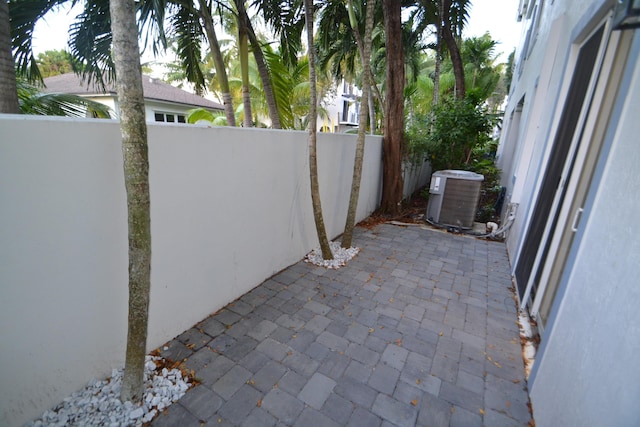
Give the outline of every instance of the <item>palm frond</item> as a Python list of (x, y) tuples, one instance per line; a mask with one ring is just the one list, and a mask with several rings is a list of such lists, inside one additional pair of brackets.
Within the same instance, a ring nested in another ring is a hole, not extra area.
[(111, 118), (112, 111), (108, 106), (76, 95), (61, 93), (43, 93), (36, 87), (22, 79), (17, 79), (18, 91), (18, 95), (20, 108), (23, 114), (38, 115), (57, 116), (80, 117)]
[(45, 16), (49, 11), (54, 10), (68, 0), (21, 1), (17, 0), (11, 0), (8, 2), (9, 10), (12, 46), (17, 67), (18, 74), (24, 77), (31, 82), (42, 82), (42, 77), (33, 54), (32, 46), (33, 34), (35, 27), (37, 21)]

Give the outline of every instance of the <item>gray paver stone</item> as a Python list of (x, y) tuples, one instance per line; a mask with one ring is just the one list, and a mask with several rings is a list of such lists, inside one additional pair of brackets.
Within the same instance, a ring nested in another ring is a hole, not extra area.
[(280, 389), (272, 389), (263, 399), (262, 404), (262, 408), (266, 410), (281, 422), (287, 425), (294, 425), (295, 420), (304, 408), (304, 404), (299, 400), (284, 391)]
[(389, 421), (395, 425), (402, 427), (414, 427), (416, 421), (418, 412), (416, 408), (411, 405), (400, 402), (384, 394), (379, 393), (373, 405), (372, 412), (384, 419)]
[(199, 385), (194, 388), (184, 395), (180, 402), (187, 410), (200, 420), (205, 420), (211, 418), (224, 402), (222, 398), (216, 394), (204, 385)]
[(482, 395), (472, 392), (447, 382), (443, 381), (440, 388), (440, 392), (438, 397), (455, 405), (463, 407), (473, 413), (477, 412), (484, 407), (484, 404)]
[(337, 422), (341, 425), (345, 425), (349, 419), (354, 410), (354, 404), (332, 392), (325, 402), (322, 411), (323, 413)]
[(245, 302), (241, 300), (237, 300), (237, 301), (227, 305), (227, 308), (232, 311), (242, 316), (246, 316), (248, 314), (252, 311), (254, 307), (252, 305)]
[(218, 412), (221, 416), (230, 421), (235, 425), (240, 425), (246, 418), (253, 409), (257, 406), (262, 394), (249, 385), (244, 384), (233, 397), (222, 405)]
[(317, 314), (322, 315), (326, 315), (332, 309), (328, 306), (320, 303), (312, 300), (313, 301), (308, 301), (304, 306), (304, 308), (306, 308), (312, 311)]
[(310, 407), (306, 407), (303, 411), (297, 420), (296, 425), (302, 426), (325, 427), (340, 427), (340, 425), (330, 418), (318, 411)]
[(254, 349), (244, 356), (239, 362), (239, 364), (254, 373), (261, 369), (269, 360), (271, 360), (268, 356), (261, 352), (256, 349)]
[(495, 427), (521, 427), (529, 422), (519, 422), (509, 417), (504, 414), (491, 409), (487, 409), (484, 418), (485, 425)]
[(234, 366), (234, 362), (222, 355), (217, 355), (213, 361), (206, 366), (197, 371), (197, 377), (201, 380), (203, 384), (207, 385), (211, 385), (224, 375)]
[(314, 314), (312, 318), (303, 326), (308, 331), (310, 331), (316, 334), (321, 334), (331, 322), (329, 318), (319, 315)]
[(347, 425), (349, 427), (375, 427), (380, 426), (382, 421), (379, 417), (372, 413), (362, 408), (356, 408), (351, 417)]
[(241, 316), (227, 309), (223, 309), (215, 316), (216, 320), (217, 320), (225, 325), (232, 325), (241, 319)]
[(395, 389), (399, 376), (399, 371), (387, 365), (379, 364), (373, 371), (368, 383), (371, 387), (385, 394), (392, 395)]
[(193, 351), (185, 346), (184, 344), (176, 339), (174, 339), (161, 348), (161, 357), (174, 361), (181, 361), (186, 358), (190, 357), (193, 353)]
[(361, 324), (357, 323), (352, 323), (348, 328), (344, 335), (344, 338), (352, 342), (359, 344), (364, 344), (366, 339), (369, 334), (369, 328)]
[(349, 363), (350, 359), (346, 356), (337, 352), (330, 352), (324, 359), (321, 365), (319, 367), (317, 371), (335, 380), (337, 380), (345, 371)]
[(316, 372), (303, 388), (297, 397), (313, 408), (320, 410), (331, 393), (336, 384), (334, 380), (321, 374)]
[(270, 360), (251, 378), (250, 383), (259, 390), (266, 392), (270, 391), (279, 381), (287, 371), (286, 367), (276, 361)]
[(278, 383), (278, 387), (283, 390), (292, 395), (297, 395), (306, 383), (307, 382), (307, 378), (293, 371), (287, 371)]
[(344, 372), (344, 376), (358, 382), (365, 384), (367, 383), (373, 371), (373, 366), (366, 366), (360, 362), (356, 360), (351, 360), (348, 366)]
[(251, 412), (246, 419), (242, 422), (241, 427), (272, 427), (276, 425), (277, 421), (273, 416), (266, 411), (259, 407), (255, 407)]
[(372, 366), (376, 364), (380, 358), (380, 354), (362, 345), (350, 343), (345, 353), (350, 357), (361, 362), (366, 365)]
[(522, 422), (526, 424), (530, 420), (530, 415), (526, 403), (520, 402), (514, 399), (510, 395), (490, 389), (487, 389), (484, 395), (484, 401), (485, 409), (491, 409), (502, 413), (514, 419)]
[(274, 323), (268, 320), (264, 320), (259, 323), (251, 330), (247, 334), (251, 337), (259, 341), (263, 340), (269, 336), (272, 332), (276, 330), (278, 326)]
[(428, 393), (423, 394), (423, 400), (419, 412), (417, 421), (417, 425), (430, 426), (448, 426), (450, 421), (452, 405), (450, 403), (438, 398), (435, 396)]
[(245, 357), (246, 355), (256, 348), (258, 342), (252, 338), (244, 336), (237, 339), (235, 343), (224, 351), (225, 356), (235, 361), (238, 361)]
[(323, 331), (317, 338), (317, 342), (324, 345), (334, 351), (346, 351), (349, 344), (348, 340), (332, 333), (327, 331)]
[(451, 416), (450, 427), (482, 427), (483, 423), (482, 418), (479, 412), (473, 413), (463, 408), (455, 406), (453, 412)]
[(217, 320), (215, 316), (212, 316), (202, 322), (198, 325), (205, 333), (212, 337), (215, 337), (222, 333), (226, 330), (225, 326), (221, 322)]
[(165, 414), (160, 416), (153, 421), (153, 426), (160, 427), (171, 427), (175, 426), (196, 427), (200, 427), (201, 424), (199, 420), (185, 408), (177, 402), (168, 407)]
[(298, 330), (300, 328), (304, 325), (304, 322), (301, 320), (293, 318), (287, 314), (283, 314), (283, 315), (279, 317), (276, 321), (276, 323), (283, 327), (294, 330)]
[(451, 383), (455, 383), (457, 378), (458, 372), (458, 368), (459, 364), (457, 360), (453, 360), (449, 358), (436, 353), (433, 360), (431, 368), (431, 374), (436, 376), (444, 381), (447, 381)]
[(304, 376), (309, 377), (316, 371), (320, 363), (314, 360), (313, 360), (308, 356), (302, 353), (295, 351), (291, 351), (288, 355), (282, 362), (285, 365)]
[(413, 406), (420, 407), (421, 401), (422, 401), (423, 391), (403, 381), (399, 381), (396, 386), (393, 396), (398, 401), (409, 404)]
[(389, 344), (387, 346), (382, 354), (381, 359), (382, 362), (400, 371), (403, 368), (409, 352), (408, 350), (395, 344)]
[(196, 351), (211, 341), (211, 337), (194, 327), (184, 332), (176, 338), (190, 349)]
[(238, 365), (236, 365), (231, 369), (217, 381), (212, 385), (212, 390), (221, 396), (226, 400), (228, 400), (241, 388), (252, 375), (250, 371)]
[(346, 378), (342, 378), (337, 381), (337, 384), (334, 390), (339, 395), (355, 404), (367, 409), (370, 409), (378, 393), (370, 387), (364, 384)]
[(479, 394), (484, 394), (485, 382), (483, 378), (473, 375), (464, 371), (459, 371), (458, 374), (456, 384), (458, 386)]
[(286, 356), (290, 349), (287, 345), (280, 343), (271, 338), (265, 338), (256, 348), (256, 349), (275, 360), (281, 361)]

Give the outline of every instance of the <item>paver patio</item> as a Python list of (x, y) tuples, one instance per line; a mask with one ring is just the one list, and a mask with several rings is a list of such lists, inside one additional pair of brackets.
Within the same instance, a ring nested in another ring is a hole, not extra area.
[(362, 249), (359, 255), (340, 270), (328, 270), (301, 261), (274, 276), (217, 313), (170, 341), (162, 356), (181, 361), (202, 381), (154, 421), (152, 426), (393, 426), (526, 426), (531, 418), (527, 405), (528, 395), (505, 244), (449, 234), (417, 226), (405, 227), (383, 224), (371, 230), (357, 227), (354, 242)]

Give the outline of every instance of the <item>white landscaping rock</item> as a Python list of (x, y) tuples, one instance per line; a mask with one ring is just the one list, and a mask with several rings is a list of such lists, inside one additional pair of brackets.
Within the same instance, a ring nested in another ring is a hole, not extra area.
[(147, 355), (145, 365), (145, 391), (141, 406), (135, 406), (130, 402), (121, 403), (119, 396), (122, 384), (123, 370), (113, 370), (111, 378), (103, 381), (91, 380), (85, 389), (72, 394), (51, 410), (45, 411), (40, 418), (24, 425), (30, 427), (78, 425), (89, 426), (97, 425), (106, 426), (140, 426), (144, 423), (151, 421), (157, 413), (182, 397), (190, 386), (187, 379), (183, 379), (181, 371), (175, 369), (169, 370), (163, 367), (162, 372), (155, 372), (156, 366), (155, 361), (161, 358)]
[(346, 265), (346, 263), (359, 253), (360, 249), (356, 247), (351, 247), (347, 249), (341, 247), (339, 243), (335, 242), (328, 242), (334, 259), (330, 260), (324, 260), (322, 256), (322, 252), (319, 247), (312, 250), (305, 258), (305, 262), (331, 269), (337, 269)]

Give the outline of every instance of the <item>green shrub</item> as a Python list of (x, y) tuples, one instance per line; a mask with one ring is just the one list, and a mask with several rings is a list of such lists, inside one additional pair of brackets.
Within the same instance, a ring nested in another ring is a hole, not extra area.
[(430, 115), (413, 117), (406, 131), (405, 158), (415, 164), (420, 163), (427, 158), (431, 163), (433, 171), (451, 169), (472, 171), (483, 175), (484, 179), (481, 190), (481, 195), (476, 220), (480, 222), (496, 221), (498, 217), (494, 211), (494, 205), (500, 193), (500, 171), (494, 163), (498, 141), (492, 138), (493, 129), (499, 124), (499, 116), (489, 113), (483, 106), (478, 106), (472, 95), (463, 100), (447, 99), (433, 109)]

